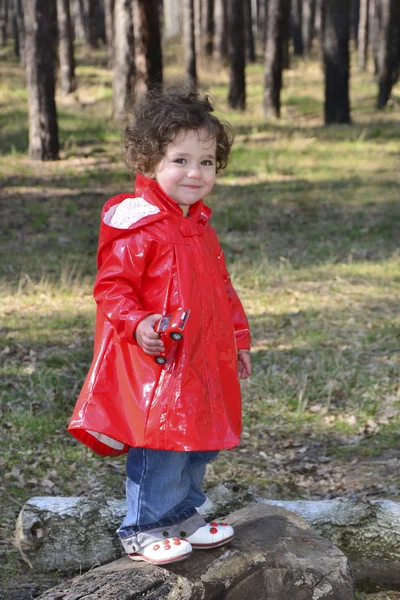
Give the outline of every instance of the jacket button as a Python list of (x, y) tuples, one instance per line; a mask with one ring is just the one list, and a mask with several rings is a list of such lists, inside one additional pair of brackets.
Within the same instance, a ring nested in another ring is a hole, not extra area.
[(169, 537), (169, 532), (167, 531), (165, 531), (161, 534), (165, 537)]

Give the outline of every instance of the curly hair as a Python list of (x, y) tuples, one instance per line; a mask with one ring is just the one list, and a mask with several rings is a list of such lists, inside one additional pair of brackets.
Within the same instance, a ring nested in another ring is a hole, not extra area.
[(132, 175), (137, 172), (147, 175), (153, 174), (155, 167), (164, 157), (167, 146), (172, 143), (181, 131), (197, 129), (206, 129), (210, 136), (216, 138), (216, 169), (217, 173), (226, 167), (234, 136), (233, 128), (228, 123), (221, 121), (212, 113), (214, 108), (208, 95), (201, 96), (196, 92), (171, 89), (163, 91), (150, 91), (135, 108), (131, 119), (126, 127), (124, 140), (126, 165)]

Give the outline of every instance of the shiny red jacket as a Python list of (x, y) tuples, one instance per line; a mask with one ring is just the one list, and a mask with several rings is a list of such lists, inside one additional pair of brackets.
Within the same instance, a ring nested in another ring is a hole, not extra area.
[[(97, 311), (93, 362), (77, 402), (68, 428), (71, 434), (100, 454), (117, 455), (126, 452), (130, 446), (179, 451), (200, 451), (232, 448), (238, 444), (241, 428), (241, 403), (236, 350), (250, 348), (250, 334), (245, 313), (227, 273), (223, 254), (215, 232), (209, 223), (211, 211), (200, 201), (190, 207), (188, 216), (184, 217), (179, 206), (163, 192), (156, 181), (137, 175), (134, 200), (129, 194), (118, 195), (107, 202), (102, 210), (98, 255), (98, 273), (94, 288)], [(160, 366), (138, 346), (133, 335), (141, 319), (153, 313), (167, 314), (179, 307), (190, 308), (191, 314), (183, 338), (169, 354), (166, 365)], [(128, 222), (123, 210), (128, 205)], [(118, 220), (117, 210), (122, 210), (122, 217)]]

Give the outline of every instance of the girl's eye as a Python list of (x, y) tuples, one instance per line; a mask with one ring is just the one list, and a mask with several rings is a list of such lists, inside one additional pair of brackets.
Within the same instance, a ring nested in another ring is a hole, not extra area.
[(185, 164), (186, 162), (184, 158), (176, 158), (174, 161), (175, 163), (180, 164)]
[(213, 166), (213, 164), (214, 164), (212, 160), (207, 160), (209, 159), (202, 161), (201, 165), (202, 164), (204, 166)]

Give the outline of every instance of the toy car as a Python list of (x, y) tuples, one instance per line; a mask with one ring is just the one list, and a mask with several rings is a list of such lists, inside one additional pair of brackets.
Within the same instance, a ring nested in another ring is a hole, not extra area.
[(183, 337), (183, 332), (187, 323), (191, 310), (183, 308), (179, 308), (172, 313), (164, 316), (155, 324), (154, 329), (159, 334), (160, 338), (164, 343), (164, 351), (158, 354), (154, 357), (156, 362), (161, 365), (166, 363), (167, 357), (175, 342), (180, 341)]

